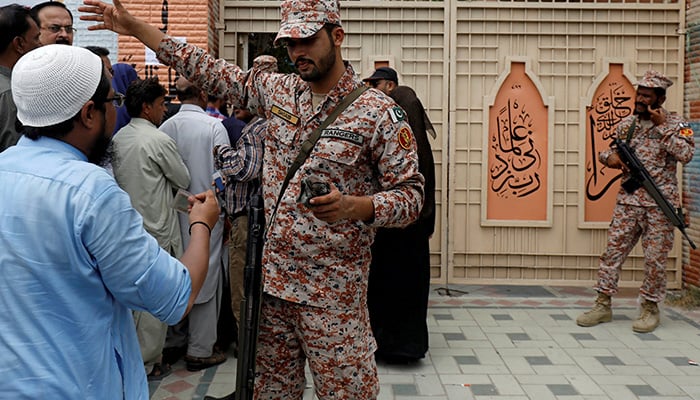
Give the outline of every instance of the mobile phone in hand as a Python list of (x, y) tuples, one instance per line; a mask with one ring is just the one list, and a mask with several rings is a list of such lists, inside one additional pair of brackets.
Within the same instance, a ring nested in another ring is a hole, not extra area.
[(212, 175), (212, 180), (214, 183), (215, 188), (217, 194), (223, 195), (225, 190), (225, 187), (222, 176), (220, 172), (221, 171), (215, 171)]

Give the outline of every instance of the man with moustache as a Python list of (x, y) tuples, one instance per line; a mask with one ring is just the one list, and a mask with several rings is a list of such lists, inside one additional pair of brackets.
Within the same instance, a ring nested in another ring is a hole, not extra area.
[(0, 7), (0, 152), (13, 145), (18, 141), (20, 136), (21, 126), (16, 117), (17, 110), (12, 97), (11, 86), (11, 72), (14, 66), (23, 55), (37, 47), (41, 46), (39, 39), (39, 31), (36, 21), (32, 18), (28, 8), (15, 4)]
[[(267, 119), (267, 129), (263, 132), (264, 152), (262, 182), (267, 227), (263, 255), (263, 277), (264, 283), (256, 362), (255, 397), (269, 399), (301, 399), (305, 386), (304, 370), (307, 361), (313, 377), (316, 397), (320, 399), (375, 399), (380, 388), (373, 353), (377, 349), (370, 328), (366, 299), (371, 245), (377, 226), (406, 226), (417, 218), (423, 203), (423, 177), (419, 174), (415, 143), (407, 121), (392, 121), (390, 111), (396, 104), (378, 91), (366, 90), (322, 131), (309, 156), (288, 182), (286, 190), (282, 190), (288, 169), (302, 145), (347, 95), (364, 85), (350, 64), (342, 60), (341, 46), (345, 37), (336, 0), (284, 0), (281, 4), (282, 22), (274, 44), (285, 46), (299, 74), (270, 74), (255, 68), (247, 71), (213, 58), (205, 51), (189, 44), (179, 42), (146, 23), (131, 16), (118, 0), (112, 5), (95, 0), (87, 0), (79, 10), (92, 13), (81, 18), (100, 22), (89, 29), (107, 29), (134, 36), (156, 52), (160, 60), (209, 93), (224, 95), (234, 107), (243, 107)], [(308, 206), (298, 200), (304, 178), (313, 178), (330, 185), (330, 193), (312, 198)]]
[(54, 44), (59, 44), (72, 45), (76, 30), (73, 25), (73, 15), (64, 3), (56, 1), (47, 1), (35, 5), (31, 10), (33, 18), (38, 22), (41, 33), (40, 36), (40, 41), (43, 45)]
[[(642, 187), (630, 194), (620, 187), (608, 234), (607, 248), (600, 258), (597, 283), (594, 287), (598, 294), (594, 307), (577, 318), (577, 325), (588, 327), (612, 320), (611, 299), (618, 291), (618, 284), (621, 267), (629, 253), (641, 238), (645, 259), (645, 277), (640, 289), (641, 313), (631, 326), (635, 332), (646, 333), (654, 331), (660, 322), (658, 304), (665, 299), (666, 279), (665, 265), (674, 240), (674, 226), (646, 190)], [(662, 107), (666, 97), (666, 89), (674, 83), (661, 73), (649, 70), (637, 84), (635, 109), (634, 114), (621, 121), (616, 128), (615, 135), (618, 139), (626, 141), (649, 172), (662, 194), (676, 207), (680, 207), (680, 196), (676, 173), (678, 161), (686, 165), (692, 158), (694, 153), (693, 131), (682, 117), (671, 113)], [(606, 167), (623, 170), (622, 182), (629, 178), (629, 173), (615, 149), (611, 148), (599, 154), (599, 159)]]
[(3, 312), (0, 324), (0, 368), (3, 373), (2, 398), (113, 399), (146, 399), (149, 394), (131, 313), (132, 309), (147, 311), (167, 323), (179, 322), (191, 308), (207, 272), (210, 228), (217, 222), (219, 208), (212, 190), (189, 198), (192, 239), (180, 262), (161, 249), (156, 240), (144, 230), (141, 216), (131, 205), (129, 197), (99, 165), (105, 161), (115, 121), (115, 105), (124, 99), (112, 89), (100, 58), (84, 48), (49, 45), (34, 50), (17, 62), (12, 75), (12, 89), (20, 120), (25, 126), (24, 135), (16, 145), (0, 154), (0, 232), (0, 302)]

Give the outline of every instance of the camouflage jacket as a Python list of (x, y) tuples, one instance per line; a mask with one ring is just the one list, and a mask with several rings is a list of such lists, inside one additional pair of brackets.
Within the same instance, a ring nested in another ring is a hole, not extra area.
[[(275, 219), (267, 231), (263, 257), (264, 291), (269, 294), (293, 302), (328, 308), (349, 309), (365, 305), (370, 261), (370, 249), (376, 227), (398, 227), (408, 225), (417, 218), (422, 207), (424, 179), (419, 172), (415, 141), (407, 122), (397, 110), (395, 102), (378, 90), (371, 89), (366, 91), (337, 118), (322, 134), (313, 151), (291, 180), (278, 208)], [(166, 37), (160, 44), (157, 54), (160, 60), (211, 94), (225, 96), (233, 106), (244, 106), (269, 121), (264, 136), (265, 146), (262, 179), (266, 218), (270, 218), (287, 171), (303, 143), (342, 99), (363, 83), (348, 63), (345, 73), (321, 103), (314, 108), (309, 84), (296, 75), (263, 72), (255, 67), (247, 71), (221, 60), (216, 60), (201, 49)], [(344, 195), (371, 196), (374, 207), (374, 219), (370, 222), (344, 220), (331, 224), (316, 219), (308, 208), (297, 202), (301, 179), (310, 176), (334, 184)]]

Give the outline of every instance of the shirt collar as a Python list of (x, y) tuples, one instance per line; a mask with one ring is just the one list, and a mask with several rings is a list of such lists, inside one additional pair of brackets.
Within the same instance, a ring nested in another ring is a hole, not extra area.
[(203, 110), (200, 106), (192, 104), (182, 104), (180, 107), (180, 111), (193, 111), (201, 113), (205, 113), (204, 108)]
[(46, 137), (40, 137), (36, 140), (30, 139), (23, 135), (17, 143), (18, 146), (37, 147), (41, 147), (56, 151), (70, 154), (77, 159), (87, 162), (88, 158), (85, 154), (75, 147), (67, 143), (57, 139)]

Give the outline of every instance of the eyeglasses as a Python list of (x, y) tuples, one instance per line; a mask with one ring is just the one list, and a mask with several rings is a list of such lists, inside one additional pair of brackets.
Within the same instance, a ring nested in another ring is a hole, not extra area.
[(73, 34), (78, 30), (71, 25), (62, 26), (60, 25), (49, 25), (51, 26), (41, 28), (49, 31), (52, 33), (56, 34), (63, 30), (68, 34)]
[(377, 79), (379, 80), (374, 80), (369, 82), (371, 87), (373, 88), (377, 88), (379, 85), (382, 80), (383, 82), (383, 79)]
[(105, 98), (105, 102), (111, 101), (115, 107), (120, 107), (124, 105), (125, 100), (125, 96), (121, 93), (115, 92), (114, 96), (109, 98)]

